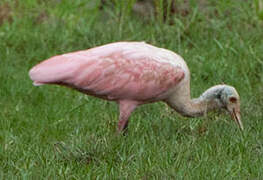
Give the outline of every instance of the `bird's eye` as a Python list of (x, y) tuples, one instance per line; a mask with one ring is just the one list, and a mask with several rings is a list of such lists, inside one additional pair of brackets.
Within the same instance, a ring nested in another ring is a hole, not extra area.
[(237, 102), (237, 98), (235, 97), (230, 97), (229, 100), (231, 103), (236, 103)]

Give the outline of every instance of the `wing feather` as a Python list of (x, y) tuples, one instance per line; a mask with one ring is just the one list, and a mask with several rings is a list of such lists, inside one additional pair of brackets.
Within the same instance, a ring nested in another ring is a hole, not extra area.
[[(104, 97), (108, 99), (118, 99), (149, 100), (159, 97), (171, 88), (177, 85), (185, 76), (185, 71), (181, 65), (182, 61), (178, 59), (178, 63), (170, 63), (171, 56), (171, 52), (167, 51), (160, 53), (161, 49), (142, 43), (115, 43), (91, 49), (53, 57), (43, 62), (31, 69), (30, 74), (31, 78), (35, 83), (44, 84), (63, 84), (77, 89), (88, 94)], [(178, 58), (176, 55), (173, 57), (175, 62)], [(170, 57), (170, 59), (165, 59), (165, 57)]]

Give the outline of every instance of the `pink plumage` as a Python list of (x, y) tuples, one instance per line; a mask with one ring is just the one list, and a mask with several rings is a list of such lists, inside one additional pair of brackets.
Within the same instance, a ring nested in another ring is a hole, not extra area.
[(30, 76), (35, 85), (48, 84), (61, 84), (75, 88), (82, 92), (109, 100), (114, 100), (119, 101), (125, 99), (137, 101), (140, 103), (144, 103), (150, 101), (155, 101), (163, 98), (163, 96), (167, 90), (175, 85), (183, 78), (184, 74), (182, 69), (167, 62), (159, 62), (155, 51), (159, 49), (144, 43), (123, 43), (115, 43), (87, 50), (56, 56), (49, 59), (39, 64), (30, 70)]
[[(90, 49), (61, 55), (55, 56), (48, 59), (35, 66), (30, 70), (29, 74), (35, 85), (52, 84), (64, 85), (75, 89), (83, 93), (108, 100), (115, 101), (119, 104), (120, 112), (118, 131), (122, 131), (127, 126), (129, 117), (133, 110), (139, 105), (159, 101), (163, 101), (167, 102), (177, 93), (183, 94), (190, 97), (189, 88), (189, 71), (183, 59), (178, 55), (171, 51), (153, 46), (143, 42), (118, 42), (97, 47)], [(185, 90), (180, 87), (181, 86), (185, 87)]]
[[(29, 74), (35, 85), (50, 84), (55, 84), (64, 85), (78, 90), (86, 94), (109, 100), (117, 101), (122, 106), (126, 107), (124, 111), (129, 114), (137, 105), (163, 100), (169, 96), (168, 90), (177, 85), (184, 77), (183, 63), (179, 60), (176, 62), (180, 57), (173, 52), (152, 46), (143, 42), (118, 42), (86, 50), (60, 55), (52, 57), (35, 66), (31, 69)], [(168, 57), (163, 58), (167, 53)], [(132, 107), (127, 109), (127, 105)]]

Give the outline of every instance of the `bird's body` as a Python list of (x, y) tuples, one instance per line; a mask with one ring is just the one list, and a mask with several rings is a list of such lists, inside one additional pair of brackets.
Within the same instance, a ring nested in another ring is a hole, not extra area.
[(41, 63), (31, 70), (30, 74), (36, 85), (39, 84), (63, 84), (77, 89), (87, 94), (110, 100), (118, 101), (125, 100), (131, 100), (136, 101), (141, 104), (154, 101), (163, 100), (169, 96), (169, 90), (175, 87), (180, 81), (184, 79), (186, 74), (188, 76), (189, 72), (185, 63), (181, 57), (170, 51), (155, 47), (142, 42), (129, 43), (123, 42), (119, 42), (87, 50), (55, 56)]
[(197, 116), (201, 115), (208, 109), (213, 109), (218, 106), (217, 102), (211, 102), (211, 106), (205, 108), (204, 102), (196, 99), (191, 101), (190, 94), (190, 73), (184, 60), (178, 55), (171, 51), (153, 46), (143, 42), (118, 42), (101, 46), (86, 50), (71, 53), (55, 56), (37, 65), (30, 70), (30, 76), (35, 85), (50, 84), (55, 84), (67, 86), (75, 89), (86, 94), (117, 102), (120, 107), (120, 119), (118, 129), (120, 131), (124, 129), (127, 125), (130, 114), (138, 105), (159, 101), (163, 101), (167, 103), (177, 111), (186, 116)]

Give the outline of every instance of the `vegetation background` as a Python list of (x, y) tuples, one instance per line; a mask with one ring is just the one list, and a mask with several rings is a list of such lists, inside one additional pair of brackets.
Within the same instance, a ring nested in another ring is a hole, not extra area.
[[(85, 0), (44, 0), (0, 0), (0, 179), (127, 179), (263, 179), (263, 63), (262, 4), (261, 0), (175, 0), (124, 1), (116, 0)], [(242, 103), (241, 110), (245, 130), (241, 133), (227, 114), (211, 113), (202, 118), (187, 119), (169, 110), (161, 103), (146, 105), (138, 109), (131, 118), (128, 136), (115, 136), (118, 113), (117, 106), (113, 103), (86, 96), (70, 89), (54, 86), (33, 87), (27, 71), (36, 63), (55, 55), (92, 47), (116, 41), (145, 41), (154, 45), (172, 50), (183, 56), (191, 71), (192, 96), (196, 97), (208, 87), (222, 82), (235, 86), (240, 94)]]

